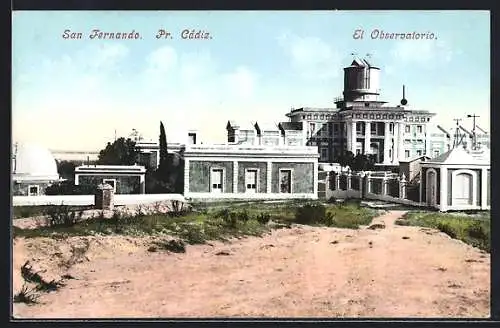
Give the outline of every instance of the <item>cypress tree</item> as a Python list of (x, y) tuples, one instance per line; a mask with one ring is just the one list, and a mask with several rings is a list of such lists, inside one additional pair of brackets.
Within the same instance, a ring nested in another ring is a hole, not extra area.
[(167, 182), (167, 178), (166, 174), (168, 173), (168, 153), (166, 135), (164, 126), (162, 122), (160, 122), (160, 129), (159, 144), (160, 150), (159, 148), (160, 154), (159, 167), (158, 169), (161, 173), (162, 178)]

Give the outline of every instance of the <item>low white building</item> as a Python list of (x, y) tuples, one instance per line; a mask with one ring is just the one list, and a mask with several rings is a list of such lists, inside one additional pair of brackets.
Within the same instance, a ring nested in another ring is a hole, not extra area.
[(421, 163), (421, 173), (420, 198), (421, 202), (425, 202), (429, 207), (433, 207), (441, 211), (460, 210), (489, 210), (491, 205), (491, 196), (490, 185), (491, 177), (489, 149), (484, 148), (480, 151), (471, 151), (458, 146), (437, 157)]
[(13, 149), (12, 158), (12, 188), (14, 196), (36, 196), (44, 194), (46, 188), (55, 182), (59, 181), (60, 177), (58, 173), (56, 161), (49, 150), (41, 146), (34, 144), (16, 144)]
[(133, 165), (129, 166), (121, 165), (83, 165), (75, 168), (75, 185), (83, 185), (96, 186), (100, 184), (108, 184), (112, 186), (116, 194), (145, 194), (145, 180), (146, 168), (143, 166)]

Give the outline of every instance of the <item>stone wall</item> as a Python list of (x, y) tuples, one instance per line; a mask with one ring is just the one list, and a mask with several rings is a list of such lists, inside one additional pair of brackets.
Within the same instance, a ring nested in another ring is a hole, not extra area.
[(280, 193), (279, 182), (279, 169), (292, 169), (292, 193), (314, 193), (314, 163), (305, 163), (273, 162), (272, 165), (271, 193)]
[(206, 193), (210, 192), (210, 182), (211, 168), (217, 167), (224, 168), (225, 174), (225, 179), (223, 189), (224, 193), (233, 193), (233, 162), (221, 161), (189, 161), (189, 191), (192, 192), (206, 192)]
[(53, 183), (45, 182), (19, 182), (21, 183), (14, 182), (12, 188), (13, 197), (14, 196), (28, 196), (28, 189), (30, 185), (35, 186), (35, 185), (39, 186), (39, 195), (44, 195), (45, 193), (45, 189)]
[(262, 193), (266, 193), (267, 181), (267, 162), (238, 162), (238, 177), (237, 192), (241, 193), (246, 191), (245, 173), (246, 169), (259, 169), (259, 174), (258, 178), (259, 180), (258, 184), (259, 190), (258, 188), (257, 192)]
[(116, 175), (85, 175), (79, 174), (79, 184), (84, 185), (91, 185), (96, 186), (102, 183), (104, 179), (116, 179), (116, 194), (140, 194), (140, 176)]

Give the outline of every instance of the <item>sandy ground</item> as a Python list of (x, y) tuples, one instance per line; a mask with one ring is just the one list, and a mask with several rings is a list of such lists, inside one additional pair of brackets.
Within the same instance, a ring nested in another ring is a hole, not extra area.
[[(38, 268), (48, 270), (42, 275), (48, 279), (68, 273), (77, 279), (66, 280), (67, 285), (55, 292), (44, 293), (36, 305), (14, 304), (13, 313), (18, 318), (177, 317), (459, 317), (490, 317), (490, 255), (435, 230), (417, 227), (395, 226), (393, 221), (404, 212), (392, 211), (373, 221), (385, 223), (386, 228), (374, 230), (364, 228), (357, 230), (300, 226), (276, 230), (262, 238), (252, 237), (236, 240), (228, 244), (217, 242), (207, 245), (188, 246), (185, 254), (176, 254), (163, 251), (147, 252), (151, 240), (122, 237), (77, 237), (62, 241), (47, 239), (15, 239), (13, 253), (14, 270), (13, 275), (14, 293), (21, 288), (22, 282), (19, 268), (28, 259)], [(88, 251), (77, 261), (70, 258), (71, 250), (89, 244)], [(215, 255), (223, 250), (230, 255)], [(69, 261), (75, 263), (68, 268), (64, 266)]]

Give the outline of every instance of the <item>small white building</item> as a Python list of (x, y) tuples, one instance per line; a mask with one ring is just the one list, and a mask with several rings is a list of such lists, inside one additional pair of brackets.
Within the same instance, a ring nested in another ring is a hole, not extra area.
[(44, 194), (46, 188), (55, 182), (59, 181), (60, 177), (58, 173), (56, 161), (49, 150), (39, 145), (33, 144), (15, 144), (12, 155), (12, 179), (13, 184), (12, 188), (14, 196), (36, 196)]
[(491, 199), (490, 182), (491, 178), (489, 149), (484, 148), (479, 151), (471, 151), (458, 146), (437, 157), (421, 163), (421, 171), (420, 200), (428, 205), (441, 211), (460, 210), (489, 210), (491, 205)]
[(108, 184), (112, 186), (116, 194), (145, 194), (145, 180), (146, 168), (143, 166), (133, 165), (129, 166), (123, 165), (83, 165), (75, 168), (75, 185), (84, 185), (97, 186), (100, 184)]

